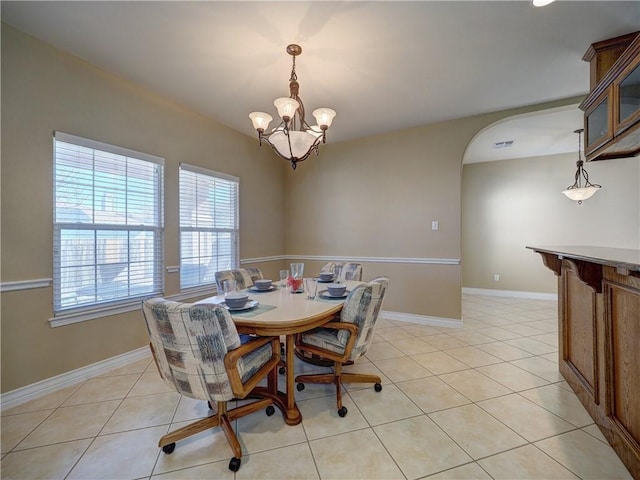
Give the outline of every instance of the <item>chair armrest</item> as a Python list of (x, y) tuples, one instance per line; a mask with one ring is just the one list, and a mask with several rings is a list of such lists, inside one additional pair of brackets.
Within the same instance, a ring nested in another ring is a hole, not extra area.
[(352, 323), (344, 322), (329, 322), (317, 328), (324, 328), (338, 330), (346, 330), (350, 333), (349, 338), (345, 346), (344, 353), (340, 355), (334, 352), (315, 346), (304, 343), (302, 339), (302, 334), (296, 334), (295, 339), (296, 346), (311, 353), (314, 353), (330, 360), (341, 362), (345, 362), (350, 355), (356, 339), (358, 330), (358, 326)]
[[(277, 366), (280, 361), (280, 344), (279, 337), (257, 337), (257, 338), (225, 354), (224, 363), (234, 395), (239, 398), (243, 398), (273, 369)], [(271, 343), (272, 353), (271, 359), (266, 363), (245, 383), (242, 382), (237, 366), (239, 360), (245, 355), (263, 346), (268, 343)]]
[(317, 328), (326, 328), (340, 330), (348, 330), (352, 335), (357, 333), (358, 328), (356, 324), (345, 322), (329, 322), (324, 324)]

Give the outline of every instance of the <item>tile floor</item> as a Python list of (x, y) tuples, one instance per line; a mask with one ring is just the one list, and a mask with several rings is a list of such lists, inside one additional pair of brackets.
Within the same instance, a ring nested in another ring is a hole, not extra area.
[[(269, 418), (260, 411), (236, 422), (244, 452), (241, 469), (235, 475), (227, 469), (231, 452), (219, 428), (178, 443), (173, 455), (164, 455), (156, 445), (161, 434), (209, 413), (205, 402), (183, 398), (165, 387), (149, 358), (2, 412), (0, 468), (3, 479), (203, 479), (400, 479), (543, 479), (568, 478), (597, 479), (632, 478), (557, 371), (557, 319), (556, 302), (464, 295), (464, 329), (449, 329), (379, 319), (375, 342), (364, 357), (348, 369), (381, 374), (384, 389), (379, 394), (369, 385), (347, 385), (344, 403), (350, 411), (343, 419), (336, 414), (333, 387), (308, 384), (304, 391), (295, 393), (304, 421), (295, 427), (285, 425), (279, 412)], [(318, 368), (296, 362), (296, 373)]]

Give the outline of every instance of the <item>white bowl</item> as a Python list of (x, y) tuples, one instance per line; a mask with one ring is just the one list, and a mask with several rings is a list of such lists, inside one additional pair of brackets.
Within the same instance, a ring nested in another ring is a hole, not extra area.
[(244, 306), (247, 302), (249, 298), (246, 293), (238, 292), (234, 292), (225, 296), (225, 302), (228, 307), (233, 308), (240, 308)]
[(346, 291), (346, 287), (347, 288), (345, 284), (338, 284), (332, 283), (334, 284), (328, 284), (327, 287), (328, 291), (331, 296), (343, 296)]
[(333, 280), (334, 276), (334, 274), (329, 272), (325, 273), (326, 272), (321, 272), (319, 275), (320, 279), (324, 281), (328, 281)]
[(259, 279), (254, 281), (254, 286), (259, 290), (267, 290), (271, 288), (272, 284), (272, 280), (270, 279)]

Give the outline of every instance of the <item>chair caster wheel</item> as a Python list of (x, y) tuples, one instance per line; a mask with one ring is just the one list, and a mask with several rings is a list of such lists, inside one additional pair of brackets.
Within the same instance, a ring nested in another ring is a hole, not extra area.
[(297, 383), (297, 386), (296, 387), (298, 391), (303, 391), (305, 388), (305, 384), (301, 383)]
[(287, 372), (286, 371), (285, 367), (280, 367), (279, 370), (279, 374), (283, 375)]
[(174, 441), (173, 443), (171, 443), (162, 447), (162, 451), (166, 454), (170, 454), (174, 451), (176, 444)]
[(269, 405), (266, 409), (266, 415), (268, 416), (272, 416), (275, 412), (275, 408), (271, 405)]
[(374, 386), (374, 389), (376, 392), (380, 392), (382, 389), (382, 385), (380, 383), (376, 383)]
[(239, 470), (241, 462), (241, 459), (239, 458), (234, 457), (230, 460), (229, 465), (229, 470), (236, 472)]
[(346, 416), (348, 412), (347, 408), (343, 406), (338, 410), (338, 414), (340, 417), (344, 417)]

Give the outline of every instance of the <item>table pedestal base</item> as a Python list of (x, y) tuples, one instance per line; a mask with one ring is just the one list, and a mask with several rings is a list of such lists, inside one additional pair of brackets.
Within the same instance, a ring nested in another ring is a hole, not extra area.
[(292, 408), (287, 407), (287, 396), (284, 392), (278, 391), (276, 395), (271, 394), (268, 390), (268, 388), (262, 387), (256, 387), (249, 396), (254, 396), (262, 398), (270, 398), (278, 409), (279, 408), (283, 415), (285, 423), (288, 425), (296, 425), (302, 422), (302, 417), (297, 405), (294, 404)]

